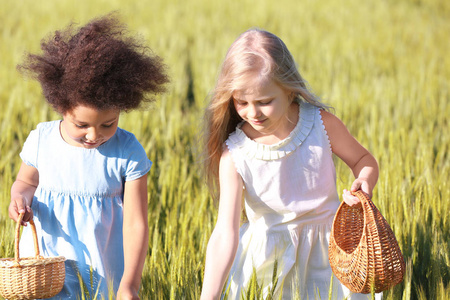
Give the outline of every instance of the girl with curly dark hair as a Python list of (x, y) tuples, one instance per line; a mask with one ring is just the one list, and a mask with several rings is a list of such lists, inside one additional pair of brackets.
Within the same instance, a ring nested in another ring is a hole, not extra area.
[[(17, 68), (23, 72), (37, 79), (49, 104), (62, 115), (62, 120), (40, 123), (29, 135), (20, 154), (23, 161), (16, 179), (12, 186), (9, 216), (17, 221), (19, 214), (24, 214), (22, 225), (33, 218), (40, 235), (41, 253), (46, 256), (66, 256), (66, 277), (63, 289), (55, 299), (79, 299), (85, 285), (100, 297), (110, 297), (112, 292), (121, 299), (137, 299), (146, 254), (148, 249), (147, 190), (147, 175), (152, 163), (148, 158), (144, 149), (133, 134), (118, 127), (120, 112), (138, 108), (145, 102), (152, 101), (148, 93), (156, 94), (164, 91), (164, 85), (168, 80), (162, 60), (134, 38), (127, 36), (125, 28), (114, 15), (108, 15), (92, 21), (75, 31), (73, 26), (57, 32), (41, 44), (42, 55), (29, 54), (26, 61)], [(25, 228), (21, 242), (31, 243), (31, 231)], [(27, 247), (20, 247), (22, 256), (33, 256)]]

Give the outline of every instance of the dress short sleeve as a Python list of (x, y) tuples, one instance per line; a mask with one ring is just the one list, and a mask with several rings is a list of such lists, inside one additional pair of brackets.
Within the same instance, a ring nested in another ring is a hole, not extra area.
[(35, 129), (31, 131), (24, 144), (21, 152), (20, 155), (21, 158), (24, 163), (35, 168), (37, 168), (37, 160), (39, 137), (40, 133), (39, 128), (39, 124), (38, 127)]
[(127, 157), (124, 177), (126, 181), (130, 181), (135, 180), (143, 176), (148, 173), (152, 165), (152, 163), (148, 158), (146, 153), (143, 147), (133, 135), (129, 142), (127, 146)]

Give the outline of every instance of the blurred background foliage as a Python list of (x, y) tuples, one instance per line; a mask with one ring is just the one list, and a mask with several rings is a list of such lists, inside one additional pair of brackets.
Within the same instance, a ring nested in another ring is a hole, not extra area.
[[(359, 1), (355, 0), (286, 0), (270, 1), (145, 0), (137, 1), (113, 0), (63, 0), (59, 1), (3, 0), (0, 5), (0, 224), (0, 257), (13, 257), (13, 225), (8, 216), (9, 192), (21, 162), (18, 154), (27, 135), (38, 123), (59, 118), (45, 103), (38, 84), (21, 76), (15, 69), (26, 52), (39, 52), (41, 39), (73, 22), (82, 25), (92, 18), (115, 11), (133, 34), (137, 32), (153, 51), (165, 60), (171, 80), (167, 93), (158, 97), (152, 107), (121, 115), (120, 126), (136, 135), (154, 163), (149, 178), (149, 195), (150, 245), (144, 273), (141, 294), (142, 299), (199, 299), (201, 288), (206, 246), (215, 222), (217, 209), (209, 195), (202, 176), (201, 135), (203, 112), (227, 49), (240, 33), (251, 27), (259, 27), (275, 33), (285, 42), (295, 58), (301, 73), (324, 102), (332, 106), (358, 140), (373, 153), (380, 163), (380, 180), (374, 192), (374, 201), (394, 230), (406, 260), (408, 269), (404, 282), (384, 294), (384, 299), (450, 299), (450, 287), (449, 160), (449, 109), (450, 47), (448, 39), (450, 28), (450, 2), (442, 0)], [(347, 167), (336, 160), (339, 192), (353, 181)]]

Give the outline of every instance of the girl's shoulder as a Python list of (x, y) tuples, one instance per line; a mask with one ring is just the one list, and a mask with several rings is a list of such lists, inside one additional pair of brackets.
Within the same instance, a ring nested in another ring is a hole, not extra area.
[(135, 139), (137, 140), (135, 136), (132, 132), (126, 130), (119, 127), (117, 127), (116, 134), (117, 137), (122, 140), (131, 140)]
[(105, 148), (107, 148), (111, 151), (115, 152), (118, 151), (123, 154), (140, 153), (142, 154), (145, 153), (144, 149), (142, 145), (133, 133), (118, 127), (115, 135), (106, 143)]
[(343, 131), (346, 132), (346, 127), (342, 121), (335, 115), (332, 113), (322, 109), (320, 109), (320, 113), (322, 121), (323, 124), (328, 134), (339, 134)]
[(141, 145), (135, 135), (131, 132), (126, 130), (119, 127), (118, 127), (115, 135), (114, 136), (114, 142), (126, 148), (137, 144)]
[(60, 124), (61, 120), (52, 120), (54, 121), (49, 121), (38, 123), (36, 126), (36, 130), (38, 130), (42, 132), (54, 130), (55, 128), (58, 129), (59, 129)]
[[(39, 140), (43, 140), (56, 137), (59, 136), (59, 125), (61, 121), (62, 120), (57, 120), (53, 121), (50, 121), (38, 123), (36, 126), (36, 128), (31, 131), (28, 138), (30, 140), (34, 139)], [(58, 134), (55, 134), (55, 131), (58, 131)]]

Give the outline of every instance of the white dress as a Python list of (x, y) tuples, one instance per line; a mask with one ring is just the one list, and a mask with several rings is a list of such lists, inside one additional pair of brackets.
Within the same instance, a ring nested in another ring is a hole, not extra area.
[[(328, 258), (328, 246), (333, 218), (340, 203), (336, 188), (336, 177), (330, 144), (321, 117), (319, 108), (307, 103), (301, 103), (297, 125), (287, 138), (277, 144), (269, 145), (260, 144), (248, 138), (241, 129), (242, 123), (238, 125), (235, 131), (227, 139), (226, 144), (231, 153), (236, 168), (244, 183), (245, 210), (248, 222), (243, 224), (240, 230), (240, 239), (234, 262), (231, 269), (227, 285), (229, 299), (238, 299), (247, 294), (249, 283), (254, 273), (265, 296), (274, 293), (277, 300), (282, 292), (282, 299), (346, 299), (367, 299), (367, 295), (352, 295), (337, 279), (332, 273)], [(278, 280), (274, 288), (273, 278)], [(332, 281), (331, 295), (329, 286)], [(276, 276), (273, 275), (276, 264)]]

